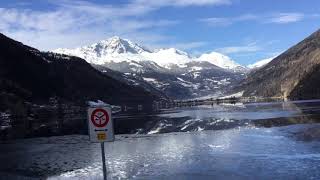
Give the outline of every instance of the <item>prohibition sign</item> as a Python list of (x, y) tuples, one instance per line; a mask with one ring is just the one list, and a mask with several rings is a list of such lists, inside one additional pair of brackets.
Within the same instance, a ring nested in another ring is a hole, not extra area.
[(102, 109), (96, 109), (92, 112), (91, 116), (91, 120), (94, 125), (94, 126), (102, 128), (100, 127), (102, 127), (106, 126), (109, 121), (109, 116), (106, 110)]

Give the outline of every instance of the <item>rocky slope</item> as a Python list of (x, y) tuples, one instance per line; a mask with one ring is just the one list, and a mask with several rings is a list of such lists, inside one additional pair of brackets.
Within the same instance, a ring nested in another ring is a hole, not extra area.
[(320, 97), (320, 91), (318, 73), (319, 75), (320, 53), (320, 29), (296, 45), (272, 60), (271, 62), (256, 71), (251, 72), (241, 86), (244, 90), (244, 96), (250, 96), (275, 97), (279, 97), (295, 99), (318, 98)]

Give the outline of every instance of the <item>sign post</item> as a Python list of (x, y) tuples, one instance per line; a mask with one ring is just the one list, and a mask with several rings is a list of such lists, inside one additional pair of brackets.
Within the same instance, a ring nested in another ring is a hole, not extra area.
[(89, 133), (89, 137), (91, 142), (100, 143), (101, 145), (102, 160), (103, 170), (103, 174), (104, 180), (108, 179), (107, 178), (106, 165), (105, 157), (104, 142), (110, 142), (114, 141), (114, 134), (113, 123), (111, 113), (111, 107), (109, 106), (100, 106), (98, 107), (90, 107), (88, 110), (88, 119)]
[(107, 180), (107, 174), (105, 160), (105, 153), (104, 146), (104, 142), (101, 142), (101, 148), (102, 158), (103, 172), (103, 176), (104, 180)]

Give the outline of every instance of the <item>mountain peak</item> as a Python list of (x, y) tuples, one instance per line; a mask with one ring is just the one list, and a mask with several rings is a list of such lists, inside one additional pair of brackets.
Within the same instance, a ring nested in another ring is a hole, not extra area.
[(111, 44), (118, 45), (122, 43), (127, 42), (127, 43), (129, 42), (123, 39), (118, 36), (114, 36), (110, 38), (109, 38), (106, 40), (101, 41), (100, 43), (105, 43), (103, 44), (110, 45), (110, 44), (113, 45)]
[(110, 38), (109, 38), (106, 40), (101, 41), (98, 43), (92, 45), (92, 47), (96, 49), (98, 51), (107, 52), (108, 54), (112, 53), (111, 54), (117, 53), (116, 54), (128, 53), (137, 54), (146, 51), (150, 51), (143, 47), (135, 43), (134, 43), (127, 39), (124, 39), (118, 36), (114, 36)]
[(189, 56), (188, 53), (185, 52), (175, 48), (169, 48), (168, 50), (174, 53), (181, 55)]
[(101, 41), (101, 42), (109, 44), (136, 44), (127, 39), (122, 38), (118, 36), (113, 36), (105, 40)]
[(107, 39), (110, 40), (118, 40), (122, 39), (122, 38), (116, 35), (114, 36), (113, 36)]

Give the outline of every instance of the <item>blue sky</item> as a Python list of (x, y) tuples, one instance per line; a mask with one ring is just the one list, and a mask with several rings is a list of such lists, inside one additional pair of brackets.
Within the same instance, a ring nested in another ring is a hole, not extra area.
[(320, 27), (320, 0), (314, 0), (203, 0), (93, 0), (89, 1), (81, 0), (0, 0), (0, 31), (10, 37), (42, 50), (50, 50), (58, 48), (72, 48), (90, 44), (107, 38), (116, 35), (123, 37), (152, 48), (159, 48), (174, 47), (190, 53), (195, 56), (204, 53), (215, 51), (226, 54), (239, 63), (245, 65), (250, 64), (258, 60), (275, 56), (303, 39)]

